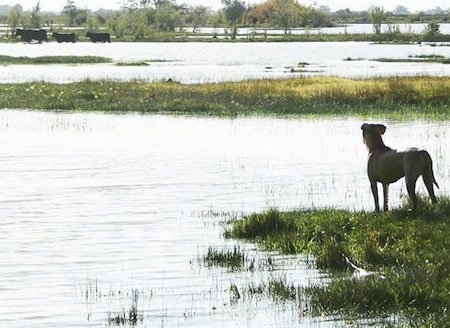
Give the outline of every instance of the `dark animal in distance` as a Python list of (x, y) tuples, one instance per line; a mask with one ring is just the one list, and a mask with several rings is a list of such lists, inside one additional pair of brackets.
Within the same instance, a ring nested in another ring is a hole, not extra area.
[(110, 37), (110, 33), (101, 33), (87, 32), (86, 35), (86, 37), (90, 38), (91, 41), (95, 43), (97, 42), (101, 42), (105, 43), (106, 42), (111, 42)]
[(62, 33), (54, 32), (52, 35), (53, 38), (59, 43), (66, 42), (70, 42), (75, 43), (76, 41), (76, 34), (74, 33)]
[(413, 210), (417, 209), (418, 201), (415, 191), (416, 181), (421, 175), (433, 204), (438, 203), (434, 192), (433, 185), (439, 188), (434, 176), (431, 157), (427, 151), (416, 148), (409, 148), (403, 151), (398, 151), (390, 148), (385, 145), (381, 136), (386, 132), (386, 126), (379, 124), (370, 124), (364, 123), (361, 127), (363, 134), (363, 138), (369, 152), (367, 171), (370, 182), (375, 204), (375, 211), (380, 211), (377, 184), (379, 181), (383, 187), (384, 204), (383, 209), (388, 211), (388, 190), (389, 184), (395, 182), (405, 176), (406, 187), (413, 206)]
[(48, 42), (47, 35), (47, 31), (43, 29), (17, 29), (15, 35), (21, 37), (21, 41), (28, 43), (29, 43), (33, 40), (37, 41), (38, 43), (42, 43), (42, 41), (44, 41)]

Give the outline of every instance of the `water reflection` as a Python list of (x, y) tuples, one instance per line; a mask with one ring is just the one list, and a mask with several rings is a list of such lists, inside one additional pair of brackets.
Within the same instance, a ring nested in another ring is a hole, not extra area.
[[(355, 34), (374, 34), (374, 29), (372, 24), (346, 24), (334, 27), (310, 28), (296, 28), (290, 29), (289, 34), (296, 35), (308, 34), (315, 35)], [(416, 24), (381, 24), (381, 33), (390, 33), (393, 29), (400, 31), (401, 33), (414, 34), (423, 34), (426, 29), (428, 24), (418, 23)], [(258, 36), (263, 36), (264, 34), (281, 35), (285, 34), (284, 29), (256, 28), (238, 28), (238, 35), (242, 35), (246, 38), (254, 33)], [(215, 33), (222, 34), (229, 32), (229, 30), (222, 28), (202, 28), (198, 29), (199, 33), (211, 34)], [(440, 24), (440, 30), (442, 34), (450, 34), (450, 24)], [(192, 29), (185, 28), (184, 31), (188, 32), (192, 32)]]
[[(2, 186), (0, 193), (1, 236), (0, 253), (2, 297), (0, 316), (7, 327), (38, 326), (54, 327), (69, 326), (79, 327), (105, 325), (109, 313), (118, 313), (129, 307), (130, 295), (135, 289), (140, 292), (139, 306), (143, 311), (143, 325), (224, 327), (232, 325), (253, 327), (302, 325), (306, 327), (316, 323), (301, 317), (295, 306), (277, 305), (261, 298), (235, 304), (230, 301), (230, 285), (234, 284), (241, 288), (249, 283), (267, 279), (267, 275), (286, 274), (289, 281), (304, 285), (321, 276), (320, 272), (309, 270), (304, 258), (293, 258), (287, 262), (273, 254), (277, 269), (268, 273), (231, 273), (223, 269), (208, 269), (198, 264), (198, 259), (209, 246), (230, 247), (235, 242), (223, 240), (220, 221), (232, 215), (262, 210), (274, 206), (284, 210), (305, 207), (334, 207), (371, 210), (373, 205), (365, 170), (366, 149), (362, 142), (359, 119), (313, 120), (260, 118), (213, 119), (158, 116), (57, 113), (3, 110), (0, 114), (0, 179)], [(388, 122), (385, 143), (397, 147), (415, 145), (427, 148), (435, 160), (435, 175), (441, 187), (437, 194), (448, 194), (450, 149), (448, 143), (448, 123), (430, 123), (424, 122), (400, 123)], [(391, 207), (399, 206), (405, 193), (403, 182), (391, 187)], [(265, 257), (250, 245), (242, 245), (253, 257)], [(320, 318), (317, 326), (327, 326)], [(419, 190), (425, 192), (421, 182)]]

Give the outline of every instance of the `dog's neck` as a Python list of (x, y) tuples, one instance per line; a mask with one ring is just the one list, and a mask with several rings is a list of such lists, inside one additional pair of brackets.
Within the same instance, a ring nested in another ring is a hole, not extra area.
[(382, 139), (381, 135), (376, 134), (372, 134), (369, 138), (364, 139), (366, 145), (370, 154), (378, 150), (382, 150), (391, 149), (385, 145)]

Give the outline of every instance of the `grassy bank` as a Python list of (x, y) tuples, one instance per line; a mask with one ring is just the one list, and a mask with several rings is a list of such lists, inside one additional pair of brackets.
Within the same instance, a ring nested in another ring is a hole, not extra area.
[(94, 81), (88, 80), (65, 84), (43, 83), (0, 84), (0, 108), (15, 108), (49, 110), (104, 111), (180, 114), (211, 115), (218, 116), (253, 115), (326, 115), (333, 116), (346, 115), (378, 117), (398, 119), (415, 119), (419, 118), (442, 119), (450, 119), (449, 97), (450, 91), (450, 79), (446, 77), (421, 77), (401, 78), (397, 77), (361, 80), (321, 77), (323, 78), (296, 78), (281, 80), (268, 80), (190, 85), (163, 82), (159, 83), (103, 81)]
[(110, 58), (94, 56), (51, 56), (29, 57), (25, 56), (17, 57), (2, 55), (0, 55), (0, 65), (30, 65), (63, 64), (90, 64), (109, 63), (113, 61)]
[[(315, 255), (317, 267), (330, 270), (332, 279), (328, 284), (316, 285), (297, 290), (298, 296), (307, 298), (310, 311), (315, 315), (338, 315), (348, 319), (382, 317), (396, 315), (417, 326), (422, 325), (440, 327), (450, 321), (450, 260), (449, 256), (450, 242), (448, 235), (450, 228), (450, 199), (441, 199), (436, 207), (423, 203), (416, 213), (408, 211), (408, 206), (385, 213), (352, 212), (343, 210), (309, 210), (283, 213), (276, 210), (270, 210), (264, 213), (254, 214), (234, 222), (226, 232), (228, 238), (246, 239), (257, 243), (265, 249), (276, 250), (286, 253), (307, 253)], [(351, 268), (344, 256), (348, 258), (358, 266), (378, 274), (366, 278), (356, 279), (350, 277)]]
[[(98, 64), (111, 63), (113, 62), (112, 58), (97, 56), (45, 56), (31, 57), (23, 56), (17, 57), (4, 55), (0, 55), (0, 65), (42, 65), (53, 64), (66, 65), (89, 64)], [(159, 63), (164, 62), (170, 62), (170, 60), (166, 60), (152, 59), (154, 60), (130, 61), (123, 61), (117, 62), (113, 65), (120, 66), (147, 66), (155, 62)]]

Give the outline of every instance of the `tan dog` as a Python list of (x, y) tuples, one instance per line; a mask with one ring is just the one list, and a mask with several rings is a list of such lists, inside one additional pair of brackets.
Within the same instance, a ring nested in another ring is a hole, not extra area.
[(378, 194), (377, 181), (383, 184), (384, 205), (384, 210), (388, 211), (388, 188), (389, 184), (395, 182), (401, 178), (405, 177), (406, 186), (413, 205), (413, 211), (417, 208), (418, 201), (415, 191), (415, 187), (417, 179), (422, 176), (424, 182), (433, 204), (437, 202), (433, 188), (433, 183), (439, 188), (434, 176), (432, 168), (432, 159), (427, 151), (416, 148), (409, 148), (404, 151), (393, 150), (385, 145), (381, 136), (386, 132), (386, 126), (379, 124), (370, 124), (364, 123), (361, 127), (363, 134), (363, 138), (369, 152), (368, 164), (367, 169), (375, 204), (375, 211), (380, 211)]

